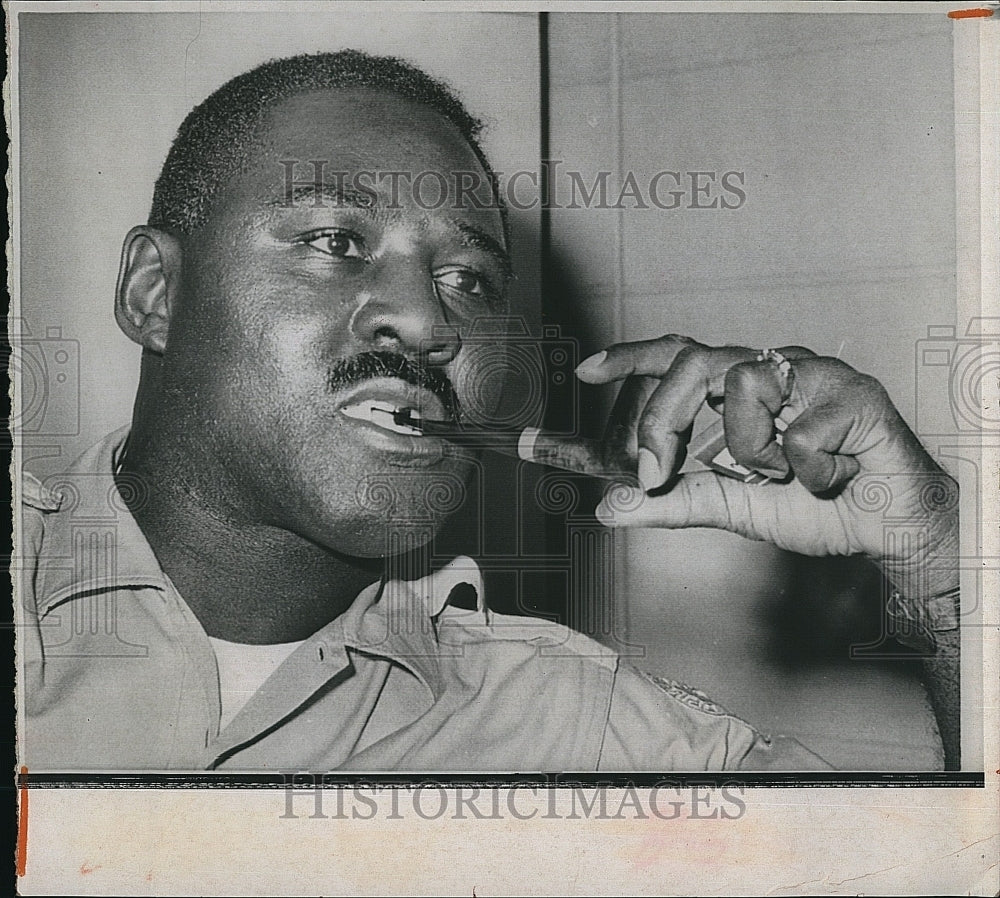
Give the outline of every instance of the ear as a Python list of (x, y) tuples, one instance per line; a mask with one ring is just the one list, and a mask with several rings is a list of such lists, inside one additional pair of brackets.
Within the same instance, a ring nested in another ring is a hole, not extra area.
[(138, 226), (129, 231), (123, 245), (116, 294), (115, 316), (121, 330), (132, 340), (145, 348), (161, 355), (165, 350), (171, 315), (180, 281), (182, 251), (178, 239), (163, 231), (145, 226)]

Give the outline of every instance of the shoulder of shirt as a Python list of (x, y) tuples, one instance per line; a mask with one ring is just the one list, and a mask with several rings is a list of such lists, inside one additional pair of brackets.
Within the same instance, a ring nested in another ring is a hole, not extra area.
[(23, 471), (21, 477), (21, 504), (30, 507), (44, 513), (50, 513), (59, 511), (62, 505), (62, 497), (47, 487), (34, 475), (27, 471)]
[(742, 719), (717, 703), (704, 692), (678, 680), (654, 674), (629, 664), (625, 669), (632, 675), (638, 677), (638, 681), (652, 686), (687, 708), (713, 716), (733, 718), (745, 723)]

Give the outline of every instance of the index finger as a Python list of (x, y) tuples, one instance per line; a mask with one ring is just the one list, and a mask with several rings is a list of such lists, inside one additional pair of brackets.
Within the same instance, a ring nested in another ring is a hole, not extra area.
[(576, 369), (577, 376), (586, 383), (601, 384), (623, 379), (630, 375), (661, 376), (667, 372), (679, 352), (688, 347), (702, 347), (690, 338), (675, 334), (669, 334), (655, 339), (616, 343), (583, 361)]

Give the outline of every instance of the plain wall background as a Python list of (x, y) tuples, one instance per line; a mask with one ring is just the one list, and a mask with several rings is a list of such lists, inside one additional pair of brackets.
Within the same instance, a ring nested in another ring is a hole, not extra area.
[[(708, 342), (761, 346), (801, 343), (879, 376), (907, 418), (913, 415), (915, 343), (931, 324), (952, 324), (955, 313), (954, 120), (951, 28), (945, 16), (552, 14), (548, 19), (549, 155), (586, 178), (610, 169), (614, 185), (630, 170), (641, 185), (659, 170), (744, 171), (747, 202), (740, 210), (551, 210), (545, 293), (539, 302), (539, 209), (514, 215), (520, 308), (534, 326), (540, 311), (578, 338), (584, 355), (612, 341), (681, 332)], [(540, 155), (538, 17), (508, 14), (393, 14), (391, 20), (342, 8), (328, 13), (180, 13), (24, 14), (20, 15), (21, 313), (36, 339), (54, 328), (79, 345), (80, 426), (55, 438), (25, 438), (29, 469), (51, 473), (112, 428), (129, 421), (140, 351), (120, 334), (112, 317), (112, 299), (122, 236), (146, 216), (156, 175), (178, 125), (190, 108), (230, 77), (272, 56), (349, 46), (404, 56), (456, 85), (473, 111), (493, 122), (484, 144), (498, 171), (538, 170)], [(820, 635), (854, 613), (853, 593), (833, 608), (788, 608), (797, 578), (828, 576), (817, 568), (798, 572), (785, 554), (723, 534), (647, 532), (617, 537), (612, 599), (620, 633), (645, 654), (641, 666), (697, 684), (762, 728), (792, 732), (840, 766), (926, 769), (935, 753), (930, 714), (912, 668), (816, 654), (796, 642), (812, 622)], [(584, 427), (598, 432), (609, 394), (582, 390)]]

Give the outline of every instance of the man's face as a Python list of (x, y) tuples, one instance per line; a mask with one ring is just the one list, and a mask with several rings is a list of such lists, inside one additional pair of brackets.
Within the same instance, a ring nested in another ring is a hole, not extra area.
[(398, 529), (408, 520), (427, 527), (435, 493), (467, 475), (469, 461), (438, 439), (401, 432), (390, 411), (409, 408), (428, 418), (443, 419), (473, 408), (480, 422), (495, 400), (496, 381), (476, 343), (462, 343), (476, 317), (504, 314), (507, 265), (500, 212), (471, 202), (437, 201), (443, 182), (454, 192), (455, 172), (476, 172), (484, 185), (475, 193), (483, 205), (489, 197), (485, 173), (457, 129), (434, 111), (390, 94), (354, 89), (314, 92), (285, 101), (270, 113), (249, 170), (235, 177), (212, 206), (207, 223), (184, 241), (182, 288), (171, 321), (163, 365), (163, 387), (204, 470), (191, 474), (235, 518), (276, 526), (348, 555), (375, 556), (387, 552), (387, 523)]

